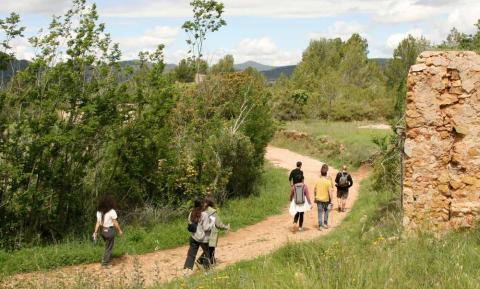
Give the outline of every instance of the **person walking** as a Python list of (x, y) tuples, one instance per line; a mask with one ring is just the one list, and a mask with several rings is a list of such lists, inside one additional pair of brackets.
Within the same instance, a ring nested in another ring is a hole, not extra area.
[(206, 269), (210, 269), (210, 252), (208, 246), (211, 230), (214, 225), (214, 222), (204, 210), (204, 201), (197, 198), (194, 202), (194, 206), (188, 217), (188, 226), (187, 228), (191, 235), (189, 239), (189, 247), (184, 265), (184, 273), (185, 275), (192, 271), (199, 247), (201, 247), (203, 251), (204, 257), (201, 264)]
[(342, 167), (342, 171), (338, 172), (335, 179), (335, 186), (337, 187), (337, 191), (338, 211), (341, 212), (345, 212), (346, 210), (345, 205), (346, 207), (346, 201), (348, 197), (349, 188), (353, 185), (353, 180), (351, 176), (347, 171), (347, 167), (348, 166), (344, 165)]
[(302, 164), (301, 160), (296, 163), (296, 168), (291, 171), (289, 177), (289, 181), (291, 185), (302, 182), (303, 177), (304, 177), (302, 169), (301, 171)]
[(108, 268), (114, 244), (115, 236), (116, 231), (120, 236), (124, 234), (123, 233), (117, 220), (116, 204), (112, 196), (106, 195), (101, 198), (99, 202), (97, 207), (96, 218), (97, 220), (92, 237), (96, 243), (98, 235), (99, 230), (102, 237), (105, 242), (105, 247), (101, 262), (102, 268)]
[(290, 207), (289, 211), (292, 216), (294, 216), (294, 219), (292, 231), (295, 231), (297, 222), (298, 222), (298, 231), (303, 231), (304, 213), (311, 209), (311, 203), (309, 195), (308, 187), (304, 182), (304, 178), (303, 175), (299, 182), (291, 186), (290, 201)]
[(314, 192), (314, 198), (317, 205), (318, 219), (318, 229), (320, 230), (323, 228), (328, 229), (328, 214), (331, 207), (331, 202), (333, 199), (332, 191), (333, 193), (333, 183), (332, 179), (328, 175), (328, 165), (323, 164), (321, 168), (321, 176), (317, 181), (315, 185)]
[[(218, 244), (219, 230), (229, 230), (231, 225), (225, 225), (221, 220), (219, 216), (215, 205), (215, 201), (213, 197), (207, 196), (205, 199), (205, 204), (206, 208), (205, 212), (208, 214), (210, 219), (214, 220), (214, 225), (211, 230), (208, 246), (209, 246), (210, 258), (210, 262), (213, 266), (216, 262), (215, 254), (215, 250)], [(196, 261), (199, 263), (202, 263), (204, 258), (205, 258), (205, 254), (202, 254), (200, 258)]]

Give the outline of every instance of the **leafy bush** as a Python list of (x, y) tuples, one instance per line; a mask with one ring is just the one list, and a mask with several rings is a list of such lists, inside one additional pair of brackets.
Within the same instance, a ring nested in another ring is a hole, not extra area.
[(75, 0), (73, 7), (62, 17), (55, 17), (47, 31), (31, 41), (39, 53), (25, 70), (18, 73), (7, 85), (0, 88), (0, 231), (0, 248), (16, 249), (26, 245), (58, 240), (69, 234), (83, 234), (90, 232), (97, 198), (104, 194), (116, 195), (122, 215), (127, 215), (147, 205), (162, 208), (167, 207), (182, 210), (189, 206), (192, 198), (212, 193), (222, 201), (232, 196), (247, 196), (253, 194), (261, 173), (265, 148), (273, 134), (274, 126), (269, 103), (270, 96), (264, 79), (250, 73), (227, 73), (211, 77), (201, 84), (174, 84), (169, 76), (163, 75), (163, 44), (153, 53), (142, 52), (134, 71), (130, 68), (122, 69), (118, 63), (121, 53), (117, 44), (112, 44), (103, 24), (99, 24), (95, 5), (88, 6), (84, 0)]

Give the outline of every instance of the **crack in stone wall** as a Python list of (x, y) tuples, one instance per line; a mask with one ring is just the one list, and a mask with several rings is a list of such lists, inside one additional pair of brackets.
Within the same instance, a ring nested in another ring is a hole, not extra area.
[(404, 202), (404, 214), (403, 225), (410, 230), (426, 227), (435, 231), (442, 231), (455, 228), (472, 226), (480, 216), (480, 55), (472, 52), (447, 51), (431, 51), (422, 53), (417, 60), (417, 64), (411, 66), (407, 82), (406, 127), (403, 198)]

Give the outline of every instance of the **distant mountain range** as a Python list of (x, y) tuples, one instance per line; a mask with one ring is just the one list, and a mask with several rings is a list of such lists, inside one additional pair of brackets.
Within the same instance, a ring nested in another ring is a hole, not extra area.
[[(249, 67), (253, 68), (262, 73), (266, 77), (269, 82), (273, 82), (282, 74), (290, 78), (297, 65), (280, 66), (276, 67), (262, 64), (254, 61), (248, 61), (243, 63), (233, 65), (236, 71), (242, 71)], [(4, 82), (10, 79), (12, 75), (12, 70), (10, 67), (5, 71), (0, 71), (0, 84), (3, 79)], [(24, 69), (30, 63), (26, 60), (16, 60), (13, 65), (14, 65), (16, 71)], [(373, 58), (369, 60), (378, 63), (383, 70), (389, 59), (387, 58)], [(138, 60), (129, 60), (125, 61), (121, 61), (120, 64), (122, 67), (129, 66), (133, 67), (138, 66)], [(178, 65), (172, 64), (165, 64), (165, 72), (173, 70)]]
[(242, 71), (250, 67), (255, 69), (260, 72), (272, 70), (273, 69), (277, 67), (262, 64), (254, 61), (248, 61), (243, 63), (237, 64), (234, 65), (235, 70), (240, 71)]

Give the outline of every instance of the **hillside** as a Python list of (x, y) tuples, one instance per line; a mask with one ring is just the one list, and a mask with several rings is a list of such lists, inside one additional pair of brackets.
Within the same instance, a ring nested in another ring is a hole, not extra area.
[(5, 70), (0, 70), (0, 84), (6, 82), (13, 76), (15, 72), (20, 71), (24, 69), (28, 66), (29, 62), (30, 61), (24, 60), (13, 60), (13, 63), (9, 64), (7, 64), (7, 69)]
[(291, 66), (287, 66), (277, 67), (266, 71), (262, 71), (262, 74), (266, 77), (269, 82), (273, 82), (281, 76), (282, 74), (288, 77), (290, 77), (293, 73), (296, 67), (296, 65), (289, 65)]
[(234, 65), (235, 70), (243, 71), (244, 70), (249, 67), (253, 68), (260, 72), (267, 71), (272, 69), (276, 67), (272, 66), (266, 65), (253, 61), (248, 61), (243, 63), (237, 64)]

